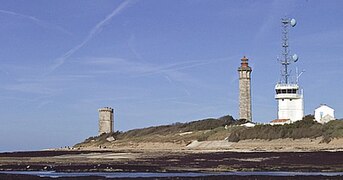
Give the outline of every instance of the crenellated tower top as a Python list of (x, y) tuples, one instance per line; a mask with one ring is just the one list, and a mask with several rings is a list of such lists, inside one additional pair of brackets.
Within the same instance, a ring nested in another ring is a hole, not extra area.
[(104, 107), (97, 110), (100, 112), (104, 112), (108, 111), (109, 112), (113, 112), (114, 111), (113, 108), (109, 107)]

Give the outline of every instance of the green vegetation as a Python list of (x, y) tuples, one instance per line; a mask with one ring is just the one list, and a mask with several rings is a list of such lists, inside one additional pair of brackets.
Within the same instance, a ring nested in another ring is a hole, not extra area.
[(305, 116), (304, 120), (295, 122), (295, 123), (283, 125), (257, 125), (252, 128), (239, 127), (232, 131), (227, 139), (231, 142), (237, 142), (241, 140), (250, 139), (260, 139), (269, 140), (287, 138), (297, 139), (304, 138), (312, 138), (323, 137), (322, 142), (328, 143), (334, 138), (338, 138), (343, 137), (343, 121), (331, 121), (323, 125), (313, 120), (313, 116)]
[(99, 136), (91, 137), (87, 139), (83, 142), (74, 146), (81, 146), (86, 144), (96, 146), (103, 145), (110, 142), (106, 139), (112, 137), (118, 142), (167, 142), (178, 143), (185, 142), (187, 143), (196, 140), (202, 141), (205, 140), (221, 140), (225, 139), (228, 135), (228, 131), (223, 127), (226, 125), (230, 125), (239, 124), (243, 121), (235, 121), (232, 116), (227, 115), (217, 119), (212, 118), (184, 123), (176, 123), (168, 125), (157, 126), (139, 129), (130, 130), (126, 132), (120, 132), (118, 131), (113, 133), (103, 134)]
[[(297, 139), (304, 138), (313, 138), (322, 137), (322, 143), (329, 143), (334, 138), (343, 138), (343, 121), (339, 120), (330, 122), (323, 125), (316, 122), (312, 115), (306, 115), (302, 121), (299, 121), (292, 124), (282, 125), (258, 125), (249, 128), (238, 125), (246, 122), (242, 120), (235, 120), (230, 116), (225, 116), (217, 119), (213, 118), (184, 123), (175, 123), (170, 125), (166, 125), (130, 130), (126, 132), (116, 132), (88, 138), (83, 142), (76, 145), (74, 147), (85, 146), (100, 146), (104, 147), (109, 146), (114, 143), (121, 143), (125, 144), (145, 142), (183, 143), (187, 144), (195, 140), (201, 141), (212, 140), (223, 140), (226, 138), (231, 142), (236, 142), (247, 139), (260, 139), (269, 140), (287, 138)], [(228, 128), (225, 128), (226, 124)]]
[(339, 120), (335, 121), (331, 121), (323, 126), (323, 142), (329, 142), (334, 138), (342, 138), (343, 136), (343, 122), (342, 120)]
[(220, 127), (224, 127), (225, 125), (229, 125), (235, 123), (235, 120), (230, 116), (225, 116), (218, 119), (211, 118), (207, 119), (201, 120), (185, 123), (176, 123), (169, 125), (158, 126), (145, 128), (141, 129), (130, 130), (121, 134), (120, 133), (120, 138), (129, 138), (141, 136), (152, 135), (165, 135), (175, 133), (191, 132), (196, 131), (210, 130), (213, 129)]
[(120, 134), (122, 133), (118, 131), (117, 132), (109, 133), (105, 134), (107, 133), (100, 134), (102, 135), (87, 138), (84, 142), (81, 143), (88, 143), (96, 141), (99, 142), (104, 142), (108, 141), (106, 139), (110, 137), (114, 137), (112, 138), (116, 139), (116, 137)]

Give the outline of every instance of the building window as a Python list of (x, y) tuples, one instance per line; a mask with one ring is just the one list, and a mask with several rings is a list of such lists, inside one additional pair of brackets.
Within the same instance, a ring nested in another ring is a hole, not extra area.
[(290, 94), (296, 94), (296, 91), (298, 90), (294, 89), (289, 89), (285, 90), (285, 93)]

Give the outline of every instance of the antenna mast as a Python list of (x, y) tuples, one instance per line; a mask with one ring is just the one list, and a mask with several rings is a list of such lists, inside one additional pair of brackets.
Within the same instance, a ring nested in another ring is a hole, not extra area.
[(283, 66), (283, 71), (281, 74), (283, 78), (283, 83), (287, 84), (289, 83), (289, 79), (290, 73), (288, 70), (288, 65), (292, 64), (291, 63), (291, 58), (295, 63), (298, 59), (297, 55), (295, 54), (291, 57), (290, 56), (289, 54), (290, 50), (289, 51), (288, 34), (289, 28), (290, 26), (293, 27), (296, 25), (296, 19), (284, 18), (281, 19), (282, 25), (282, 35), (283, 35), (282, 39), (283, 43), (282, 41), (283, 53), (282, 51), (283, 58), (281, 59), (281, 63)]
[(293, 79), (294, 72), (291, 71), (290, 65), (298, 61), (298, 56), (295, 54), (290, 54), (288, 33), (290, 28), (296, 25), (295, 19), (285, 17), (281, 19), (282, 29), (282, 55), (278, 58), (278, 62), (281, 63), (281, 77), (279, 82), (275, 86), (275, 98), (278, 102), (278, 119), (283, 119), (288, 120), (280, 124), (288, 123), (292, 123), (302, 119), (304, 115), (303, 95), (303, 91), (299, 86), (298, 81), (303, 71), (299, 75), (296, 67), (295, 78)]

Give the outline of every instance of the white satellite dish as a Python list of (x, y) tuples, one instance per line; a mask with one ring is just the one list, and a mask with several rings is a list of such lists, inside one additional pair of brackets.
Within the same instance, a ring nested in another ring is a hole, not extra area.
[(297, 54), (294, 54), (292, 57), (293, 61), (296, 62), (297, 62), (299, 58)]
[(295, 27), (297, 23), (295, 19), (291, 19), (290, 22), (291, 26), (294, 27)]

